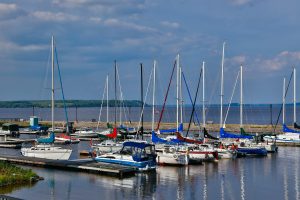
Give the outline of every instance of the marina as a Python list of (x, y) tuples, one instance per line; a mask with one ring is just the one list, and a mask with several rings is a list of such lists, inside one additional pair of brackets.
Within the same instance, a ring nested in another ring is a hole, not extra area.
[[(38, 182), (34, 185), (21, 188), (11, 188), (11, 192), (5, 194), (9, 196), (24, 199), (49, 199), (53, 198), (68, 199), (82, 199), (82, 196), (89, 196), (89, 199), (99, 199), (99, 192), (102, 198), (129, 199), (135, 199), (139, 198), (148, 199), (203, 199), (261, 199), (262, 196), (274, 199), (295, 199), (299, 198), (299, 171), (300, 161), (297, 155), (300, 153), (300, 149), (293, 147), (281, 147), (277, 153), (273, 154), (269, 154), (265, 157), (249, 158), (241, 158), (232, 160), (222, 159), (217, 163), (203, 163), (203, 165), (173, 166), (158, 166), (156, 172), (140, 173), (121, 179), (89, 173), (84, 173), (77, 171), (60, 170), (56, 169), (30, 166), (23, 165), (22, 167), (33, 169), (40, 176), (44, 177), (44, 180)], [(6, 149), (7, 153), (12, 153), (16, 150)]]
[(0, 199), (61, 200), (107, 200), (199, 200), (300, 200), (300, 106), (297, 76), (300, 60), (298, 24), (300, 1), (288, 0), (258, 1), (254, 0), (196, 1), (76, 0), (61, 0), (39, 1), (28, 0), (24, 1), (4, 1), (0, 5)]

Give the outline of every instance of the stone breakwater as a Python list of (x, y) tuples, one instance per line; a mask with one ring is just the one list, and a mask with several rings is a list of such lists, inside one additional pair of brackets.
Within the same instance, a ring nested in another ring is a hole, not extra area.
[[(266, 133), (272, 133), (275, 131), (276, 134), (282, 133), (282, 127), (281, 125), (277, 125), (275, 130), (273, 125), (264, 125), (248, 124), (243, 126), (243, 127), (246, 132), (253, 133), (263, 134)], [(101, 123), (96, 122), (80, 121), (78, 122), (74, 122), (73, 126), (77, 129), (84, 128), (84, 127), (97, 128), (97, 126), (101, 129), (105, 129), (106, 127), (106, 122), (99, 122)], [(239, 133), (240, 131), (240, 125), (238, 124), (227, 124), (226, 127), (226, 131), (231, 132)], [(219, 124), (208, 124), (207, 123), (206, 128), (209, 132), (219, 132), (220, 127)], [(176, 123), (161, 123), (160, 125), (160, 129), (165, 129), (174, 128), (176, 127)], [(128, 122), (124, 122), (123, 125), (137, 128), (139, 126), (139, 122), (134, 122), (130, 123)], [(151, 130), (152, 126), (151, 122), (144, 122), (144, 130)], [(191, 124), (190, 129), (192, 131), (197, 131), (199, 130), (199, 126), (194, 125), (196, 124)], [(63, 127), (63, 126), (65, 122), (55, 122), (56, 127)], [(51, 126), (51, 122), (47, 121), (41, 121), (40, 123), (44, 125)], [(184, 130), (188, 130), (188, 123), (184, 123)], [(156, 129), (157, 125), (155, 122), (155, 127)], [(116, 124), (119, 125), (119, 123)]]

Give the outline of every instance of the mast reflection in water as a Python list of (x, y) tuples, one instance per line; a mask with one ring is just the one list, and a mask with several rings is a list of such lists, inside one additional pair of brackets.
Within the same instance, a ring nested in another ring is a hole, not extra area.
[(221, 160), (217, 163), (205, 163), (201, 165), (182, 167), (175, 167), (159, 166), (156, 173), (140, 173), (133, 177), (124, 179), (113, 178), (92, 174), (54, 170), (39, 168), (32, 169), (46, 180), (40, 181), (31, 187), (17, 188), (14, 190), (7, 190), (6, 195), (24, 199), (112, 199), (213, 199), (299, 199), (299, 162), (300, 148), (280, 147), (278, 154), (270, 154), (266, 157), (256, 158), (242, 158), (234, 160)]

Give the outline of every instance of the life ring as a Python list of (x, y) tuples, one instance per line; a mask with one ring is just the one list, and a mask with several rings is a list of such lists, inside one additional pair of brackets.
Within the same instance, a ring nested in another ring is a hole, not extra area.
[(174, 159), (178, 159), (178, 155), (176, 154), (174, 154), (173, 157)]

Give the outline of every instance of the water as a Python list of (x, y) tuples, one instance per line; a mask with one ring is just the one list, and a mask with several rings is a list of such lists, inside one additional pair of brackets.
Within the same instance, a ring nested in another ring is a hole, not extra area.
[[(300, 200), (300, 160), (299, 156), (300, 152), (300, 148), (286, 147), (280, 147), (278, 153), (270, 154), (266, 157), (254, 158), (241, 158), (234, 160), (221, 160), (217, 163), (206, 163), (202, 165), (198, 165), (183, 167), (172, 167), (162, 166), (158, 167), (156, 173), (140, 173), (133, 177), (120, 180), (116, 178), (92, 174), (65, 171), (24, 166), (22, 167), (31, 168), (37, 173), (46, 179), (35, 184), (21, 188), (17, 186), (6, 191), (5, 194), (11, 196), (26, 199), (70, 199), (74, 200), (87, 199), (91, 200), (96, 199), (205, 199), (280, 199), (291, 199)], [(88, 148), (88, 142), (83, 142), (73, 146), (76, 150)], [(7, 149), (0, 152), (10, 154), (19, 153), (18, 150)]]
[[(269, 105), (263, 105), (261, 106), (255, 105), (245, 106), (243, 114), (244, 122), (246, 124), (269, 124), (271, 123), (276, 124), (281, 106), (279, 105), (273, 105), (272, 113)], [(34, 112), (32, 108), (0, 108), (0, 114), (1, 118), (20, 118), (29, 120), (29, 116), (36, 115), (42, 120), (51, 120), (51, 112), (50, 108), (34, 108)], [(70, 121), (85, 121), (98, 120), (100, 111), (100, 108), (68, 108), (68, 117)], [(138, 122), (140, 119), (141, 108), (135, 107), (130, 108), (117, 108), (117, 121), (131, 121)], [(206, 109), (206, 120), (218, 124), (219, 122), (220, 108), (217, 106), (212, 106)], [(239, 119), (240, 115), (238, 106), (232, 106), (229, 111), (226, 123), (229, 124), (239, 124)], [(172, 106), (168, 106), (163, 116), (162, 122), (176, 122), (176, 107)], [(293, 121), (293, 106), (287, 104), (286, 109), (286, 123), (290, 125)], [(55, 120), (60, 121), (65, 121), (65, 113), (63, 108), (55, 108)], [(144, 111), (144, 121), (150, 122), (152, 119), (152, 107), (146, 107)], [(183, 114), (183, 122), (189, 122), (192, 107), (185, 107)], [(199, 120), (202, 122), (202, 110), (201, 106), (196, 106), (196, 112)], [(106, 108), (102, 108), (100, 121), (106, 121)], [(109, 121), (114, 121), (114, 108), (109, 108)], [(157, 107), (155, 114), (155, 118), (157, 122), (160, 114), (161, 107)], [(300, 119), (300, 107), (297, 111), (297, 118)], [(228, 108), (224, 107), (224, 119)], [(282, 114), (278, 120), (281, 123)], [(197, 122), (196, 117), (194, 122)]]

